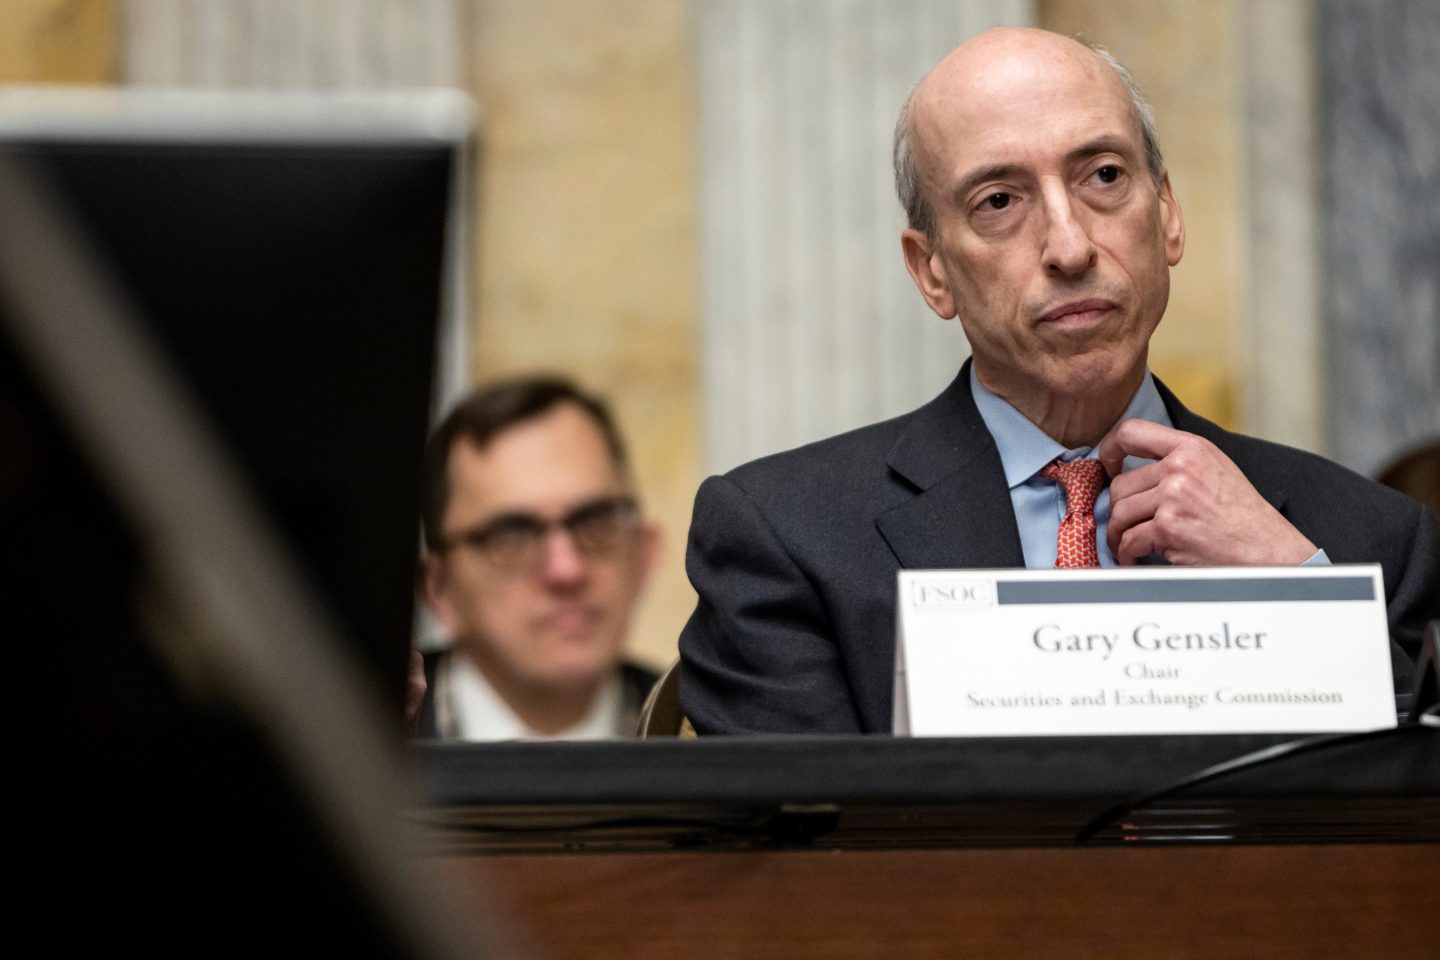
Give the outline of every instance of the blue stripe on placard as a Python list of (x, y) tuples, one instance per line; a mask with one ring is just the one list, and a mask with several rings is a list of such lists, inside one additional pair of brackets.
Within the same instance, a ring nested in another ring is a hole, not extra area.
[(1336, 576), (1332, 577), (1255, 579), (1244, 578), (1224, 579), (1044, 580), (1002, 581), (997, 584), (997, 604), (1063, 604), (1165, 602), (1323, 601), (1362, 601), (1375, 599), (1374, 582), (1370, 577)]

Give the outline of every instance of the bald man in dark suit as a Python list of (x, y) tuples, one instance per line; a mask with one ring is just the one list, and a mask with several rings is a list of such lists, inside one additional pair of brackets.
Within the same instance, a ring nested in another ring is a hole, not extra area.
[(1425, 623), (1440, 616), (1440, 525), (1432, 511), (1316, 456), (1225, 431), (1190, 412), (1148, 372), (1148, 344), (1168, 301), (1170, 270), (1184, 254), (1185, 229), (1145, 104), (1124, 68), (1103, 52), (1042, 30), (997, 29), (954, 50), (915, 88), (896, 127), (896, 180), (910, 224), (901, 237), (906, 266), (929, 307), (943, 319), (959, 318), (973, 355), (943, 395), (911, 414), (753, 463), (704, 483), (697, 496), (686, 566), (700, 599), (681, 640), (681, 702), (699, 732), (888, 732), (891, 726), (896, 574), (899, 569), (1052, 566), (1071, 563), (1066, 477), (1085, 477), (1088, 564), (1279, 565), (1379, 562), (1383, 569), (1397, 685), (1407, 683)]

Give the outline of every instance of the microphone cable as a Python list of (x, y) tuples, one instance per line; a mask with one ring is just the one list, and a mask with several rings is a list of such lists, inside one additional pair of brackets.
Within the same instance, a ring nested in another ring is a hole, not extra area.
[(1296, 740), (1270, 746), (1211, 766), (1199, 772), (1109, 807), (1086, 823), (1075, 836), (1076, 845), (1086, 845), (1100, 832), (1128, 813), (1143, 809), (1155, 803), (1202, 784), (1289, 758), (1350, 744), (1440, 730), (1440, 702), (1429, 707), (1413, 722), (1397, 726), (1362, 732), (1320, 736)]

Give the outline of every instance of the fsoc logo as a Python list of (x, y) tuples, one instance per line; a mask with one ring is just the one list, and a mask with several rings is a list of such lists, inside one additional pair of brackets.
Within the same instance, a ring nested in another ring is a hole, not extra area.
[(932, 580), (920, 579), (912, 581), (911, 605), (916, 611), (935, 612), (939, 611), (956, 612), (968, 608), (977, 610), (992, 607), (995, 602), (995, 585), (993, 580), (979, 579), (936, 578)]

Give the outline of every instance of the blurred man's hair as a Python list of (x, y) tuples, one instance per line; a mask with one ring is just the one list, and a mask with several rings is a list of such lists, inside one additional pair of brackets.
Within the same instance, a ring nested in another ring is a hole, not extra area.
[(450, 452), (457, 440), (464, 440), (483, 451), (501, 431), (546, 413), (561, 404), (572, 404), (590, 416), (601, 433), (617, 470), (623, 475), (629, 468), (624, 444), (607, 405), (600, 397), (584, 391), (567, 378), (554, 375), (540, 375), (498, 381), (475, 389), (448, 414), (428, 440), (425, 453), (425, 473), (421, 517), (426, 546), (431, 550), (442, 536), (442, 523), (449, 496), (448, 465)]

